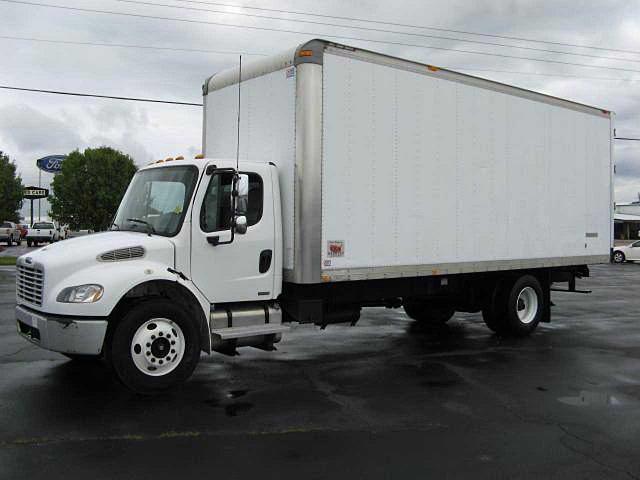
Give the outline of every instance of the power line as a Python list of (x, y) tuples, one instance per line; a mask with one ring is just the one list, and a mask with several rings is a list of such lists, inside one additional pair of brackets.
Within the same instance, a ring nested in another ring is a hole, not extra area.
[(609, 51), (623, 53), (640, 54), (640, 51), (634, 51), (621, 49), (607, 48), (590, 45), (566, 43), (535, 39), (523, 37), (493, 34), (460, 30), (442, 28), (433, 26), (419, 25), (376, 20), (354, 17), (323, 14), (292, 10), (288, 10), (249, 6), (207, 1), (187, 0), (173, 0), (178, 2), (199, 4), (220, 6), (253, 10), (309, 16), (321, 18), (329, 18), (375, 24), (438, 31), (495, 38), (547, 44), (552, 45)]
[(198, 106), (202, 107), (202, 104), (186, 102), (152, 99), (132, 97), (114, 96), (71, 92), (39, 89), (27, 88), (3, 85), (0, 85), (0, 89), (23, 91), (38, 93), (42, 93), (73, 96), (120, 100), (167, 104), (191, 106)]
[(640, 141), (640, 138), (621, 137), (620, 137), (615, 137), (613, 138), (617, 140), (634, 141)]
[(45, 43), (73, 45), (107, 47), (126, 48), (147, 49), (167, 51), (189, 52), (200, 53), (208, 53), (224, 55), (236, 55), (240, 54), (254, 56), (263, 56), (268, 55), (263, 53), (254, 53), (230, 51), (226, 51), (203, 49), (198, 49), (174, 47), (168, 47), (133, 44), (125, 44), (77, 41), (50, 39), (27, 37), (10, 36), (0, 35), (0, 39), (16, 40), (21, 41), (29, 41)]
[[(149, 45), (133, 44), (121, 44), (64, 40), (27, 37), (7, 36), (0, 35), (0, 39), (20, 41), (28, 41), (55, 44), (86, 46), (108, 47), (121, 48), (147, 49), (166, 51), (171, 51), (201, 53), (209, 53), (225, 55), (237, 55), (268, 56), (269, 53), (246, 52), (234, 51), (223, 51), (203, 49), (198, 49), (178, 47), (166, 47)], [(567, 78), (573, 78), (583, 80), (617, 81), (622, 82), (640, 82), (640, 79), (624, 78), (598, 77), (554, 73), (532, 72), (476, 68), (471, 68), (463, 66), (447, 66), (446, 68), (451, 70), (460, 71), (499, 73)]]
[(378, 40), (359, 37), (340, 35), (334, 35), (317, 32), (303, 32), (299, 31), (266, 27), (251, 26), (199, 20), (130, 13), (65, 6), (23, 1), (24, 0), (0, 0), (2, 2), (60, 9), (70, 11), (74, 11), (105, 14), (150, 19), (172, 21), (196, 24), (212, 25), (253, 30), (289, 33), (300, 35), (322, 36), (332, 38), (347, 39), (382, 44), (450, 51), (479, 55), (513, 59), (525, 60), (590, 68), (601, 68), (612, 70), (640, 73), (640, 70), (636, 70), (609, 66), (601, 66), (584, 64), (554, 60), (549, 60), (503, 54), (476, 51), (432, 46), (420, 44), (415, 44)]
[(322, 22), (310, 20), (294, 19), (266, 15), (262, 15), (239, 12), (230, 12), (222, 10), (174, 5), (136, 0), (113, 0), (119, 2), (131, 4), (170, 8), (227, 15), (244, 16), (274, 20), (293, 21), (293, 22), (353, 29), (376, 32), (402, 35), (460, 42), (465, 43), (493, 46), (556, 54), (569, 55), (608, 60), (640, 63), (639, 59), (631, 59), (562, 51), (515, 45), (451, 37), (432, 35), (418, 33), (367, 27)]

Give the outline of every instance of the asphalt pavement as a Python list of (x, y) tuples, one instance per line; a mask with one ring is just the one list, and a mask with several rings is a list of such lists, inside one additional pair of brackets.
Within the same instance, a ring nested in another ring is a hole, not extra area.
[(500, 339), (487, 330), (478, 314), (459, 314), (441, 329), (420, 329), (401, 310), (365, 309), (357, 326), (329, 326), (324, 332), (313, 326), (294, 326), (273, 353), (245, 347), (237, 357), (204, 354), (192, 379), (176, 392), (151, 398), (134, 395), (121, 387), (101, 364), (78, 365), (58, 354), (41, 350), (16, 336), (14, 320), (14, 270), (0, 270), (0, 479), (56, 479), (273, 478), (284, 479), (569, 478), (640, 478), (640, 264), (593, 266), (591, 278), (579, 282), (579, 288), (594, 290), (590, 295), (554, 293), (553, 323), (541, 326), (530, 339)]

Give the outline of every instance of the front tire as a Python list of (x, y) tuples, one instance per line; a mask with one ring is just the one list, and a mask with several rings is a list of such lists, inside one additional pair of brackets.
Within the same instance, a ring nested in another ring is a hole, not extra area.
[(185, 381), (191, 375), (199, 360), (200, 352), (199, 330), (195, 322), (176, 304), (164, 299), (143, 301), (132, 308), (120, 322), (115, 326), (106, 349), (107, 359), (119, 379), (130, 389), (140, 394), (155, 394), (169, 389)]
[(614, 263), (620, 264), (625, 262), (626, 260), (626, 258), (623, 252), (619, 251), (614, 251), (613, 258)]

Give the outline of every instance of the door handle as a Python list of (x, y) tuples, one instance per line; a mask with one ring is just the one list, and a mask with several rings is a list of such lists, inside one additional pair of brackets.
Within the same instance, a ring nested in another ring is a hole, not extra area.
[(266, 273), (269, 269), (271, 264), (272, 256), (272, 250), (268, 249), (267, 250), (263, 250), (260, 254), (259, 261), (259, 273)]

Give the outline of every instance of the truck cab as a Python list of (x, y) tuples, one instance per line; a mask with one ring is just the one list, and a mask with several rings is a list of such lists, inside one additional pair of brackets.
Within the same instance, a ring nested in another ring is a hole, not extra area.
[(135, 391), (149, 392), (165, 388), (189, 375), (197, 363), (201, 350), (234, 354), (236, 347), (249, 345), (271, 350), (286, 328), (282, 324), (280, 311), (275, 301), (282, 289), (282, 243), (279, 187), (276, 166), (266, 163), (237, 162), (228, 160), (197, 159), (192, 161), (164, 161), (141, 168), (133, 178), (116, 214), (110, 231), (49, 245), (19, 258), (17, 264), (17, 320), (20, 334), (34, 343), (76, 359), (104, 355), (113, 365), (120, 379)]

